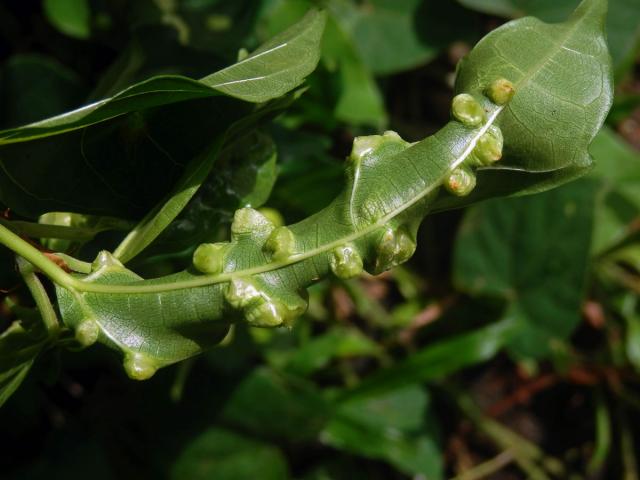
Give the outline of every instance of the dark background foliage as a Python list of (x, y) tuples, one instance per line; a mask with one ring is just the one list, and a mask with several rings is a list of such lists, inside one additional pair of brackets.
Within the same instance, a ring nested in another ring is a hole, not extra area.
[[(0, 477), (13, 479), (48, 478), (305, 479), (399, 479), (638, 478), (637, 455), (640, 396), (640, 169), (640, 3), (636, 0), (610, 0), (609, 37), (616, 77), (616, 100), (606, 125), (590, 149), (598, 165), (586, 178), (541, 195), (482, 203), (471, 208), (431, 215), (421, 228), (418, 251), (410, 263), (383, 276), (321, 282), (310, 290), (310, 311), (290, 330), (262, 330), (236, 326), (232, 337), (205, 355), (161, 371), (147, 383), (127, 380), (114, 353), (98, 347), (83, 352), (51, 351), (40, 357), (28, 379), (0, 411)], [(564, 18), (578, 2), (550, 0), (73, 0), (7, 0), (0, 3), (0, 128), (17, 127), (108, 96), (131, 84), (164, 72), (199, 78), (236, 61), (240, 48), (251, 50), (301, 17), (313, 5), (325, 7), (329, 14), (320, 64), (300, 99), (241, 148), (228, 152), (178, 219), (133, 263), (136, 270), (152, 277), (188, 264), (194, 244), (224, 235), (234, 209), (249, 202), (277, 209), (287, 221), (295, 221), (323, 207), (341, 189), (343, 162), (354, 136), (392, 129), (411, 142), (427, 136), (448, 121), (455, 66), (479, 38), (508, 19), (530, 13), (550, 22)], [(145, 214), (175, 184), (186, 163), (202, 146), (198, 141), (245, 113), (236, 101), (185, 103), (121, 121), (84, 142), (96, 161), (120, 166), (106, 169), (122, 203), (88, 196), (85, 204), (124, 220), (122, 229)], [(23, 302), (29, 295), (17, 285), (13, 262), (3, 248), (0, 281), (6, 300)], [(82, 246), (64, 245), (90, 260), (98, 245), (114, 245), (123, 235), (111, 231)], [(62, 166), (47, 180), (54, 188), (70, 178), (63, 144), (50, 151)], [(29, 201), (21, 211), (5, 213), (19, 219), (42, 213)], [(11, 313), (3, 306), (0, 330), (10, 325)]]

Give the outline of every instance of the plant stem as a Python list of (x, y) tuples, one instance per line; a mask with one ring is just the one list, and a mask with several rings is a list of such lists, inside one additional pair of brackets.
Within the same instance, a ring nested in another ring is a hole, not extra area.
[[(518, 466), (527, 473), (528, 478), (536, 480), (550, 480), (544, 469), (557, 476), (564, 477), (566, 473), (563, 464), (556, 458), (546, 455), (540, 448), (496, 421), (484, 415), (468, 395), (449, 390), (449, 392), (454, 398), (458, 406), (477, 426), (480, 430), (493, 439), (500, 448), (506, 450), (510, 449)], [(537, 461), (542, 464), (544, 470), (538, 466)]]
[(611, 421), (606, 402), (601, 391), (597, 391), (596, 400), (595, 420), (596, 426), (596, 442), (593, 454), (587, 466), (587, 472), (591, 475), (595, 475), (602, 467), (608, 456), (611, 445)]
[(79, 282), (69, 275), (45, 256), (37, 249), (4, 226), (0, 224), (0, 242), (13, 251), (19, 256), (24, 258), (25, 260), (39, 269), (53, 281), (62, 286), (68, 287), (73, 287)]
[(69, 255), (62, 253), (56, 252), (55, 255), (61, 258), (65, 263), (72, 271), (80, 273), (87, 274), (91, 273), (92, 269), (91, 263), (85, 262), (77, 259)]
[(514, 453), (510, 450), (505, 450), (495, 457), (487, 461), (477, 465), (470, 469), (450, 479), (451, 480), (479, 480), (487, 477), (487, 476), (500, 470), (511, 463), (514, 459)]
[(623, 407), (619, 407), (618, 414), (621, 436), (620, 441), (624, 475), (623, 480), (639, 480), (637, 465), (637, 462), (634, 451), (634, 440), (629, 425), (626, 413)]
[(50, 337), (55, 338), (59, 335), (60, 325), (55, 311), (52, 305), (45, 289), (35, 273), (33, 265), (21, 257), (17, 257), (18, 268), (23, 279), (30, 291), (33, 297), (41, 316), (46, 329)]

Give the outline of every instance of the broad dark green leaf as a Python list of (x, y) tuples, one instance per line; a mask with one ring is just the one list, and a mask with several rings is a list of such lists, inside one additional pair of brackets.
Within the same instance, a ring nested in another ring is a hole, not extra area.
[(0, 127), (5, 128), (14, 127), (41, 119), (75, 107), (82, 101), (87, 92), (80, 78), (72, 71), (50, 58), (41, 55), (31, 54), (24, 54), (11, 56), (0, 68)]
[(321, 441), (336, 448), (371, 458), (381, 459), (390, 463), (403, 472), (414, 475), (421, 475), (434, 480), (443, 478), (443, 468), (440, 452), (432, 431), (424, 431), (429, 398), (422, 388), (413, 385), (378, 396), (342, 402), (337, 408), (333, 417), (321, 434)]
[(4, 404), (20, 385), (31, 368), (36, 358), (46, 345), (47, 338), (39, 324), (25, 326), (25, 322), (15, 321), (9, 328), (0, 334), (0, 407)]
[[(607, 23), (607, 34), (610, 51), (612, 55), (617, 77), (625, 73), (633, 63), (633, 59), (639, 51), (640, 45), (640, 9), (636, 0), (609, 0), (609, 11)], [(457, 0), (462, 4), (468, 7), (483, 12), (513, 18), (525, 15), (531, 15), (549, 22), (557, 22), (562, 20), (578, 5), (579, 0), (560, 1), (552, 0)]]
[(455, 40), (466, 40), (475, 36), (475, 27), (472, 16), (453, 2), (413, 0), (374, 0), (359, 4), (355, 2), (344, 0), (332, 0), (328, 2), (329, 10), (355, 46), (359, 58), (375, 75), (384, 75), (416, 67), (433, 59), (442, 49)]
[(503, 299), (507, 304), (505, 316), (518, 324), (518, 331), (509, 342), (512, 352), (526, 357), (543, 357), (549, 353), (552, 341), (566, 338), (574, 330), (580, 319), (580, 309), (584, 294), (591, 240), (595, 191), (594, 182), (582, 180), (555, 190), (531, 197), (488, 202), (472, 208), (466, 215), (455, 244), (454, 276), (457, 287), (474, 295), (486, 295)]
[(221, 428), (210, 428), (201, 434), (185, 447), (171, 468), (170, 478), (177, 480), (187, 479), (194, 480), (247, 480), (251, 479), (278, 480), (285, 480), (289, 478), (288, 467), (283, 454), (275, 447), (264, 442)]
[(222, 414), (224, 421), (262, 437), (301, 440), (315, 437), (329, 418), (331, 408), (314, 385), (298, 377), (281, 374), (266, 368), (258, 368), (240, 383), (228, 400)]
[[(417, 28), (416, 17), (423, 0), (374, 0), (360, 5), (346, 0), (333, 0), (328, 3), (330, 9), (340, 26), (353, 41), (359, 56), (371, 71), (376, 74), (386, 74), (413, 67), (430, 59), (437, 53), (437, 49), (430, 45), (422, 43)], [(379, 33), (386, 32), (385, 36)]]

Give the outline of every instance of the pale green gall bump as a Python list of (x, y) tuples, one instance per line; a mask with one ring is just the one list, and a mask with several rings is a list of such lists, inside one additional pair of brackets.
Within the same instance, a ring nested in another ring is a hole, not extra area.
[(272, 231), (275, 226), (269, 221), (270, 220), (257, 210), (249, 207), (247, 207), (236, 210), (231, 227), (231, 232), (233, 237), (237, 238), (238, 236), (256, 234), (266, 234)]
[(233, 278), (229, 283), (225, 293), (225, 298), (232, 307), (238, 309), (246, 307), (253, 301), (262, 297), (267, 298), (255, 286), (251, 281), (241, 278)]
[(401, 227), (395, 230), (391, 228), (385, 229), (377, 245), (377, 253), (374, 273), (378, 274), (405, 262), (412, 256), (416, 248), (416, 244), (409, 234)]
[(291, 256), (295, 251), (296, 242), (295, 237), (289, 228), (282, 226), (274, 229), (269, 236), (263, 248), (266, 252), (270, 253), (273, 259), (277, 261), (280, 260), (284, 260)]
[(102, 268), (114, 267), (119, 268), (124, 268), (124, 265), (109, 252), (107, 251), (100, 251), (96, 258), (92, 263), (92, 271), (96, 271)]
[(82, 321), (76, 326), (74, 334), (76, 341), (83, 347), (87, 347), (92, 345), (98, 340), (100, 332), (100, 328), (98, 324), (95, 319), (91, 318), (87, 318)]
[(261, 302), (255, 306), (246, 310), (245, 317), (249, 324), (256, 327), (274, 327), (282, 325), (284, 322), (285, 316), (284, 307), (277, 302), (269, 300)]
[(405, 142), (398, 133), (392, 130), (388, 130), (383, 133), (383, 137), (387, 140), (391, 140), (400, 143), (405, 143)]
[(481, 136), (473, 152), (475, 156), (483, 166), (489, 165), (501, 159), (502, 158), (503, 142), (504, 142), (501, 130), (497, 126), (493, 125), (489, 127), (486, 133)]
[(506, 79), (500, 78), (491, 83), (491, 85), (487, 88), (486, 93), (489, 99), (494, 103), (501, 106), (507, 104), (512, 98), (515, 93), (515, 89), (513, 83)]
[(194, 266), (199, 272), (207, 274), (217, 274), (222, 273), (225, 265), (225, 255), (230, 247), (230, 243), (204, 243), (199, 245), (194, 252), (192, 260)]
[(473, 190), (476, 184), (476, 179), (475, 175), (470, 168), (463, 167), (459, 167), (452, 172), (443, 184), (446, 190), (452, 194), (458, 196), (466, 196)]
[(353, 143), (352, 150), (348, 159), (354, 162), (358, 162), (381, 146), (384, 141), (383, 137), (379, 135), (371, 135), (369, 136), (363, 136), (355, 137)]
[(259, 213), (260, 213), (270, 221), (275, 227), (284, 226), (285, 222), (283, 217), (281, 213), (277, 210), (273, 208), (265, 207), (261, 207), (263, 208), (258, 209)]
[(151, 358), (141, 353), (127, 353), (124, 360), (124, 368), (127, 375), (134, 380), (146, 380), (152, 377), (158, 369), (157, 363)]
[(471, 127), (477, 127), (483, 124), (486, 119), (485, 111), (478, 101), (471, 95), (463, 93), (456, 96), (452, 102), (452, 113), (455, 119), (459, 121), (466, 126)]
[(329, 262), (331, 270), (337, 277), (345, 279), (355, 277), (361, 274), (363, 270), (363, 260), (353, 244), (348, 244), (335, 248), (330, 254)]

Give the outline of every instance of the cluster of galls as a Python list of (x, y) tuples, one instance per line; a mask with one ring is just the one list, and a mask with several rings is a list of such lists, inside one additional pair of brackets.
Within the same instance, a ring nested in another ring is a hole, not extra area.
[[(476, 184), (475, 168), (491, 165), (501, 159), (503, 146), (503, 136), (501, 130), (496, 125), (490, 125), (478, 140), (474, 149), (461, 165), (451, 172), (443, 184), (447, 191), (458, 196), (466, 196), (472, 191)], [(469, 128), (476, 128), (483, 127), (487, 121), (486, 112), (478, 100), (469, 94), (463, 93), (454, 97), (452, 104), (452, 114), (454, 118)], [(505, 79), (497, 79), (485, 91), (486, 96), (495, 104), (501, 107), (508, 103), (515, 93), (513, 84)]]
[[(267, 271), (259, 275), (252, 275), (252, 266), (238, 264), (242, 257), (255, 255), (255, 245), (260, 245), (269, 262), (275, 267), (283, 267), (296, 262), (297, 242), (294, 234), (287, 226), (277, 226), (259, 211), (248, 207), (237, 210), (231, 227), (231, 242), (201, 244), (193, 254), (193, 265), (199, 272), (212, 275), (248, 270), (244, 275), (232, 276), (224, 290), (224, 297), (229, 306), (241, 312), (250, 325), (268, 327), (288, 324), (307, 309), (307, 302), (300, 294), (289, 290), (276, 279), (266, 277), (278, 274)], [(346, 242), (325, 252), (330, 270), (339, 278), (350, 278), (360, 275), (365, 267), (362, 249), (364, 244), (371, 244), (371, 250), (364, 253), (375, 260), (366, 265), (371, 273), (378, 274), (404, 262), (412, 256), (416, 247), (414, 228), (389, 224), (367, 235), (373, 242), (359, 240), (355, 243)], [(455, 96), (452, 105), (452, 116), (468, 128), (484, 130), (470, 155), (444, 180), (444, 188), (456, 195), (466, 195), (475, 187), (475, 176), (473, 169), (494, 163), (502, 157), (503, 138), (500, 129), (494, 125), (486, 126), (487, 115), (479, 101), (468, 93)], [(349, 184), (357, 188), (357, 171), (362, 167), (410, 146), (393, 131), (379, 135), (356, 138), (350, 157)], [(514, 94), (513, 85), (508, 80), (500, 79), (492, 83), (485, 93), (492, 102), (499, 106), (505, 105)], [(358, 215), (375, 222), (378, 207), (366, 203), (358, 207)], [(352, 222), (354, 214), (350, 212)], [(228, 254), (234, 249), (233, 255)]]
[[(262, 213), (249, 207), (236, 210), (231, 227), (231, 242), (211, 243), (201, 244), (195, 251), (193, 257), (193, 265), (200, 272), (212, 275), (225, 273), (225, 266), (231, 271), (251, 269), (249, 265), (240, 265), (236, 262), (244, 255), (251, 256), (255, 245), (260, 245), (272, 263), (283, 262), (286, 266), (286, 260), (295, 253), (296, 241), (292, 232), (285, 226), (275, 226), (273, 222)], [(269, 327), (290, 324), (292, 320), (304, 312), (307, 307), (307, 301), (296, 292), (288, 292), (285, 287), (252, 274), (233, 276), (224, 288), (224, 297), (228, 305), (243, 314), (248, 323), (254, 326)], [(233, 255), (229, 255), (232, 249), (236, 250)]]

